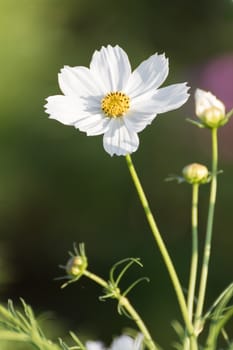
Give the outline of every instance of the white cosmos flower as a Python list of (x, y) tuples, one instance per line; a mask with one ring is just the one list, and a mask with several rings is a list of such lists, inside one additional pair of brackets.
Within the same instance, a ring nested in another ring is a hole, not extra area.
[(86, 349), (89, 350), (106, 350), (106, 349), (103, 344), (102, 342), (98, 341), (87, 341), (85, 345), (86, 345)]
[(123, 335), (114, 339), (111, 345), (110, 350), (141, 350), (142, 348), (143, 340), (143, 336), (142, 334), (138, 334), (136, 338), (134, 339), (131, 337), (127, 335)]
[(59, 85), (63, 94), (47, 97), (46, 111), (51, 117), (66, 125), (71, 125), (90, 136), (104, 134), (103, 141), (104, 149), (111, 155), (125, 155), (136, 151), (139, 145), (138, 133), (151, 123), (158, 113), (163, 113), (177, 108), (184, 104), (188, 98), (186, 83), (175, 84), (158, 89), (168, 75), (168, 60), (164, 54), (155, 54), (144, 61), (132, 72), (128, 57), (124, 50), (117, 46), (113, 47), (109, 45), (94, 52), (89, 68), (81, 66), (73, 67), (65, 66), (58, 75)]
[(143, 339), (143, 335), (139, 333), (135, 339), (127, 335), (123, 335), (114, 339), (109, 349), (106, 348), (101, 342), (97, 341), (88, 341), (86, 342), (86, 346), (87, 350), (142, 350)]

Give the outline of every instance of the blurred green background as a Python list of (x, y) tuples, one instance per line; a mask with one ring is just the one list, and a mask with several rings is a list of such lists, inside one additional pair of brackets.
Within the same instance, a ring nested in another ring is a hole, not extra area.
[[(157, 342), (167, 350), (176, 336), (171, 326), (172, 319), (180, 319), (175, 296), (159, 253), (155, 245), (133, 186), (123, 157), (110, 157), (102, 148), (102, 137), (91, 137), (49, 119), (43, 108), (47, 96), (59, 93), (57, 74), (64, 65), (89, 65), (92, 53), (103, 45), (118, 44), (128, 52), (133, 68), (155, 52), (166, 53), (170, 61), (170, 73), (165, 85), (185, 81), (191, 86), (191, 96), (186, 105), (177, 111), (158, 116), (155, 122), (140, 134), (140, 147), (133, 157), (162, 233), (177, 267), (184, 288), (188, 282), (190, 243), (190, 186), (164, 182), (167, 175), (180, 172), (185, 165), (195, 161), (210, 165), (210, 136), (208, 130), (199, 130), (184, 120), (194, 116), (193, 94), (196, 87), (210, 90), (223, 100), (229, 110), (233, 105), (233, 3), (229, 0), (143, 0), (94, 1), (88, 0), (0, 0), (0, 60), (1, 64), (0, 123), (0, 296), (3, 304), (11, 297), (17, 304), (20, 296), (31, 304), (36, 313), (52, 311), (45, 328), (51, 337), (65, 336), (70, 329), (85, 337), (110, 342), (112, 335), (120, 334), (123, 328), (134, 326), (131, 321), (117, 314), (115, 302), (99, 302), (98, 297), (103, 291), (85, 278), (62, 291), (55, 278), (63, 273), (57, 265), (65, 263), (74, 242), (85, 242), (90, 269), (107, 278), (110, 267), (117, 261), (126, 257), (141, 257), (145, 269), (132, 268), (123, 286), (142, 276), (149, 276), (150, 284), (140, 284), (131, 294), (131, 299), (151, 330)], [(232, 281), (232, 261), (233, 239), (232, 233), (233, 175), (233, 119), (229, 124), (220, 130), (220, 168), (225, 171), (219, 178), (219, 190), (208, 289), (208, 306), (224, 287)], [(200, 217), (200, 239), (203, 239), (208, 198), (208, 186), (203, 187), (201, 192)]]

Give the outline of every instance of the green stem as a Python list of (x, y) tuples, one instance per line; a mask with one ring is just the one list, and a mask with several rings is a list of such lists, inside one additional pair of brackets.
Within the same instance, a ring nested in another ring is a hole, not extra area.
[[(193, 310), (195, 294), (196, 282), (197, 278), (198, 256), (198, 201), (199, 189), (199, 185), (200, 184), (196, 183), (192, 185), (192, 207), (191, 211), (192, 233), (192, 253), (190, 269), (189, 282), (187, 301), (188, 312), (190, 321), (192, 322), (193, 320)], [(189, 350), (190, 348), (190, 342), (188, 337), (186, 336), (184, 340), (184, 350)]]
[(198, 349), (194, 337), (194, 329), (192, 324), (189, 318), (188, 311), (182, 288), (175, 269), (169, 254), (165, 245), (162, 238), (152, 213), (150, 207), (139, 179), (138, 177), (131, 158), (130, 155), (126, 155), (126, 159), (129, 170), (140, 200), (153, 235), (157, 244), (166, 266), (174, 288), (183, 318), (192, 343), (192, 349)]
[(189, 317), (190, 321), (192, 321), (193, 317), (193, 310), (195, 294), (196, 282), (197, 277), (198, 257), (198, 202), (199, 188), (199, 184), (195, 183), (197, 184), (193, 184), (192, 189), (192, 209), (191, 213), (192, 221), (192, 254), (190, 270), (190, 275), (188, 291), (188, 295), (187, 302)]
[(216, 200), (217, 186), (217, 180), (218, 158), (218, 149), (217, 128), (213, 128), (212, 130), (212, 178), (210, 191), (209, 206), (207, 222), (206, 235), (205, 243), (204, 248), (203, 260), (201, 274), (199, 291), (196, 311), (195, 320), (195, 329), (197, 335), (201, 332), (202, 324), (202, 316), (205, 298), (207, 283), (209, 265), (211, 250), (211, 246), (213, 226), (214, 214)]
[(217, 345), (217, 339), (219, 335), (220, 332), (224, 330), (223, 329), (226, 323), (232, 318), (233, 314), (233, 308), (230, 308), (225, 314), (221, 321), (219, 319), (215, 326), (211, 328), (210, 332), (207, 339), (207, 343), (204, 349), (205, 350), (215, 350)]
[(103, 287), (103, 288), (108, 290), (109, 288), (109, 284), (102, 278), (95, 274), (90, 272), (91, 271), (85, 270), (84, 269), (83, 275), (84, 275), (98, 284)]
[(137, 312), (133, 307), (129, 301), (126, 297), (122, 296), (119, 301), (121, 306), (123, 306), (132, 318), (139, 328), (144, 336), (145, 340), (145, 342), (150, 350), (158, 350), (157, 346), (156, 346), (151, 337), (151, 336), (144, 323)]
[[(114, 295), (113, 297), (117, 299), (120, 305), (125, 308), (125, 309), (132, 319), (137, 325), (139, 329), (142, 333), (144, 337), (145, 342), (150, 350), (158, 350), (158, 348), (154, 342), (148, 330), (143, 321), (137, 312), (126, 297), (120, 294), (120, 290), (118, 288), (114, 290)], [(111, 291), (111, 287), (105, 280), (98, 276), (93, 273), (92, 273), (87, 270), (85, 270), (83, 274), (84, 275), (98, 284), (107, 290)]]

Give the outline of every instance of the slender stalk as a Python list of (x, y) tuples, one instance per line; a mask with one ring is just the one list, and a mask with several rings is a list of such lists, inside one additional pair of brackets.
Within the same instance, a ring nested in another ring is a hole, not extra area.
[(83, 275), (84, 275), (95, 282), (101, 286), (105, 289), (108, 290), (109, 288), (109, 286), (107, 282), (102, 278), (95, 274), (90, 272), (91, 271), (85, 270), (84, 269)]
[(213, 128), (212, 130), (212, 178), (210, 191), (209, 206), (207, 222), (206, 235), (205, 243), (204, 248), (203, 260), (201, 274), (199, 290), (197, 305), (195, 319), (195, 327), (196, 334), (200, 333), (202, 325), (202, 319), (201, 321), (205, 299), (207, 283), (209, 265), (211, 250), (211, 246), (213, 226), (214, 214), (216, 200), (217, 186), (217, 180), (218, 158), (218, 149), (217, 128)]
[(138, 194), (140, 200), (153, 235), (157, 244), (163, 259), (166, 266), (174, 288), (183, 318), (192, 344), (192, 350), (197, 349), (197, 345), (194, 336), (194, 329), (192, 324), (189, 318), (188, 311), (186, 303), (180, 282), (170, 256), (164, 243), (156, 223), (152, 213), (150, 207), (139, 179), (132, 161), (130, 155), (126, 155), (126, 160), (130, 173)]
[(158, 350), (158, 348), (153, 341), (150, 334), (141, 318), (140, 317), (129, 301), (126, 297), (122, 296), (119, 301), (122, 307), (123, 306), (125, 308), (128, 313), (132, 318), (135, 322), (142, 333), (144, 335), (145, 341), (149, 349), (154, 350)]
[(198, 257), (198, 201), (199, 189), (199, 185), (200, 184), (196, 183), (192, 185), (192, 208), (191, 212), (192, 222), (192, 254), (190, 270), (190, 275), (188, 291), (188, 296), (187, 300), (188, 312), (190, 321), (192, 321), (193, 317), (193, 310), (195, 294), (196, 282), (197, 277)]
[(227, 322), (232, 318), (233, 314), (233, 308), (230, 308), (225, 314), (222, 318), (222, 319), (217, 322), (215, 326), (210, 329), (210, 332), (208, 336), (206, 345), (204, 348), (204, 350), (215, 350), (217, 345), (217, 339), (219, 335), (219, 333), (224, 331), (224, 327)]
[[(154, 342), (148, 330), (143, 321), (137, 312), (131, 304), (129, 300), (125, 296), (121, 295), (119, 289), (117, 288), (114, 292), (113, 297), (117, 299), (120, 305), (125, 308), (125, 309), (132, 319), (137, 325), (139, 329), (142, 333), (144, 336), (145, 341), (147, 345), (150, 350), (158, 350), (158, 348)], [(105, 280), (98, 276), (93, 273), (92, 273), (87, 270), (86, 269), (83, 273), (83, 275), (84, 275), (98, 284), (107, 290), (111, 290), (110, 286)]]
[[(199, 189), (199, 185), (200, 184), (196, 183), (192, 185), (192, 206), (191, 211), (192, 233), (192, 250), (190, 270), (189, 281), (188, 294), (187, 299), (187, 303), (189, 318), (192, 323), (193, 319), (193, 310), (195, 294), (196, 282), (197, 278), (198, 256), (198, 201)], [(189, 350), (190, 348), (190, 342), (189, 338), (185, 335), (184, 344), (184, 350)]]

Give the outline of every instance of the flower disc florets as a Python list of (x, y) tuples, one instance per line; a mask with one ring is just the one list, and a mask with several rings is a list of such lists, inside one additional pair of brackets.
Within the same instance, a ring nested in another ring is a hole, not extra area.
[(121, 92), (111, 92), (105, 96), (102, 100), (101, 103), (101, 107), (106, 116), (115, 118), (123, 116), (129, 110), (130, 106), (130, 101), (129, 97), (125, 94)]
[(209, 173), (207, 167), (203, 165), (197, 163), (193, 163), (189, 165), (185, 166), (182, 172), (185, 180), (189, 183), (192, 184), (203, 184), (207, 182), (208, 182), (209, 177)]

